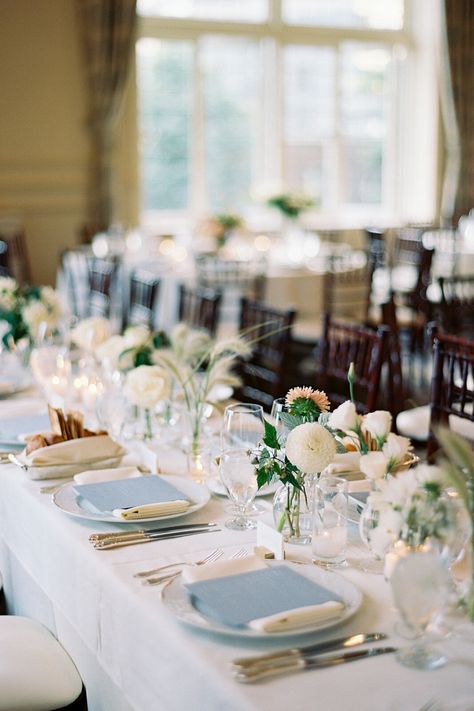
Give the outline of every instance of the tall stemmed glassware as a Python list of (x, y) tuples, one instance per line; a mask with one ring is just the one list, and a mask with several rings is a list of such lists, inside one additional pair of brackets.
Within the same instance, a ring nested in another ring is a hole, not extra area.
[(390, 579), (395, 604), (405, 624), (416, 635), (413, 645), (400, 649), (397, 654), (397, 659), (404, 665), (418, 669), (435, 669), (447, 663), (447, 657), (434, 646), (427, 644), (426, 631), (441, 615), (448, 601), (449, 595), (449, 573), (440, 556), (432, 551), (415, 551), (400, 559)]
[(290, 430), (284, 423), (281, 415), (290, 411), (286, 403), (286, 398), (282, 397), (274, 400), (272, 406), (271, 413), (271, 417), (276, 428), (279, 440), (283, 445), (285, 442)]
[(227, 527), (234, 528), (241, 530), (255, 527), (255, 522), (250, 521), (248, 517), (257, 488), (255, 470), (252, 460), (256, 449), (264, 436), (264, 424), (263, 409), (261, 405), (240, 403), (226, 407), (224, 415), (224, 422), (221, 434), (221, 457), (220, 476), (231, 501), (237, 508), (237, 517), (225, 523)]
[(264, 435), (264, 424), (263, 409), (261, 405), (250, 403), (240, 403), (227, 406), (225, 410), (223, 428), (221, 432), (221, 449), (224, 453), (227, 450), (240, 450), (244, 451), (255, 450), (262, 439)]
[(255, 528), (257, 523), (248, 517), (248, 507), (252, 502), (257, 491), (257, 481), (254, 467), (251, 461), (251, 457), (246, 450), (239, 449), (237, 450), (227, 450), (222, 453), (220, 459), (220, 477), (228, 493), (230, 499), (235, 505), (237, 510), (235, 517), (224, 522), (226, 527), (233, 530), (245, 530)]

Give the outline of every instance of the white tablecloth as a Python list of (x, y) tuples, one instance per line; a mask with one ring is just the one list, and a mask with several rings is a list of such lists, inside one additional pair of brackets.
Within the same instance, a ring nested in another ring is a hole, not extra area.
[[(49, 496), (39, 493), (41, 482), (29, 481), (24, 473), (10, 464), (0, 466), (0, 497), (1, 569), (4, 575), (6, 595), (11, 611), (39, 619), (53, 630), (75, 661), (87, 687), (90, 711), (317, 711), (347, 711), (351, 706), (361, 711), (416, 711), (431, 697), (441, 701), (474, 700), (473, 645), (455, 638), (445, 646), (454, 656), (449, 666), (434, 672), (418, 672), (400, 666), (392, 655), (329, 669), (296, 674), (253, 685), (240, 685), (232, 679), (227, 663), (235, 657), (260, 652), (272, 645), (211, 636), (181, 626), (161, 603), (159, 588), (145, 587), (131, 575), (136, 571), (184, 558), (194, 560), (219, 545), (228, 556), (243, 546), (251, 550), (255, 542), (255, 532), (236, 533), (222, 528), (222, 532), (98, 552), (91, 548), (87, 538), (92, 531), (119, 529), (119, 525), (95, 523), (69, 517), (53, 505)], [(337, 629), (337, 635), (362, 631), (384, 631), (390, 635), (389, 644), (404, 644), (394, 633), (395, 616), (388, 586), (382, 578), (350, 568), (341, 573), (363, 590), (365, 603), (353, 619)], [(189, 521), (225, 521), (223, 502), (213, 498), (205, 509), (189, 517)], [(308, 548), (292, 547), (291, 555), (308, 556)], [(0, 402), (0, 416), (8, 415), (8, 401)], [(263, 520), (271, 521), (270, 504)], [(473, 705), (455, 707), (466, 710)]]

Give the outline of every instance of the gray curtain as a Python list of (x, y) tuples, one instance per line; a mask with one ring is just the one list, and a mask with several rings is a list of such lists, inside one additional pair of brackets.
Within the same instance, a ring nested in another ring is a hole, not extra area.
[[(456, 125), (446, 125), (446, 133), (456, 134), (457, 150), (459, 161), (452, 218), (455, 224), (461, 215), (466, 214), (474, 207), (474, 0), (444, 0), (445, 6), (446, 35), (448, 50), (450, 77), (450, 85)], [(447, 146), (451, 141), (448, 134)]]
[(136, 0), (76, 0), (79, 24), (87, 79), (89, 112), (88, 119), (91, 147), (91, 164), (89, 180), (89, 206), (88, 223), (94, 229), (106, 229), (112, 220), (113, 209), (112, 200), (112, 177), (111, 164), (115, 125), (127, 77), (133, 46), (136, 17)]

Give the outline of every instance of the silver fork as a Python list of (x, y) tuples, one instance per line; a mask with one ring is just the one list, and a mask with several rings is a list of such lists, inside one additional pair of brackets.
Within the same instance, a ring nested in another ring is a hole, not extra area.
[(145, 585), (156, 585), (171, 579), (180, 575), (182, 566), (189, 564), (195, 566), (205, 565), (207, 563), (214, 562), (224, 555), (222, 549), (216, 549), (209, 554), (209, 555), (202, 559), (193, 563), (177, 563), (162, 567), (161, 570), (178, 566), (180, 570), (173, 570), (170, 572), (154, 577), (148, 577), (143, 574), (150, 571), (144, 571), (141, 575), (137, 573), (134, 577), (144, 578), (142, 582)]
[(247, 555), (248, 554), (246, 549), (242, 548), (241, 548), (231, 556), (231, 559), (240, 559), (246, 557)]

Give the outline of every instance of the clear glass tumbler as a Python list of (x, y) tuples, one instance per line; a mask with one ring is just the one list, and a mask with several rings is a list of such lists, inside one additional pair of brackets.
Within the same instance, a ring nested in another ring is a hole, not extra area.
[(348, 486), (346, 479), (323, 474), (315, 483), (314, 494), (314, 508), (312, 544), (312, 559), (315, 564), (328, 568), (341, 567), (346, 565), (347, 528)]

